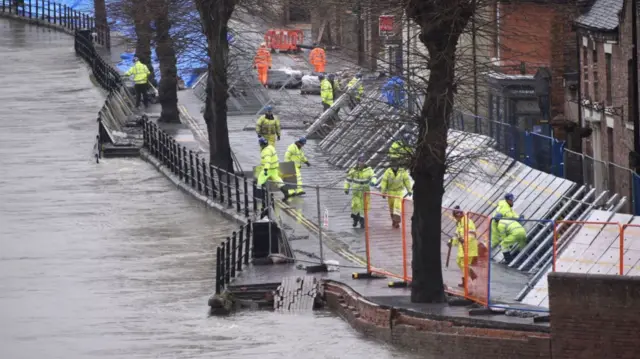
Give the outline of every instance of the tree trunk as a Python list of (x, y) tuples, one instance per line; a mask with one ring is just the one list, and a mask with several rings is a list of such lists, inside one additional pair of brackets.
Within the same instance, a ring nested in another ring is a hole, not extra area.
[(428, 68), (430, 73), (426, 93), (426, 97), (419, 118), (419, 134), (415, 158), (411, 171), (414, 182), (414, 208), (411, 231), (413, 240), (411, 301), (419, 303), (435, 303), (445, 301), (441, 256), (441, 207), (444, 190), (444, 178), (446, 167), (446, 154), (449, 119), (452, 113), (455, 88), (455, 56), (458, 40), (472, 13), (471, 6), (464, 1), (440, 0), (433, 2), (410, 0), (406, 12), (421, 28), (420, 40), (426, 47), (429, 52)]
[(107, 18), (107, 13), (105, 0), (94, 0), (95, 18), (95, 24), (96, 32), (101, 42), (104, 42), (107, 33), (109, 32)]
[(177, 85), (177, 60), (172, 38), (170, 33), (171, 25), (169, 18), (169, 7), (168, 0), (153, 0), (157, 2), (154, 5), (155, 9), (156, 41), (156, 51), (158, 58), (160, 70), (160, 82), (158, 90), (159, 94), (159, 102), (161, 105), (161, 115), (160, 120), (164, 122), (180, 123), (178, 108)]
[(151, 72), (149, 82), (156, 86), (157, 84), (154, 71), (151, 60), (151, 42), (152, 38), (151, 17), (147, 0), (134, 0), (133, 8), (133, 12), (136, 37), (136, 54), (142, 63), (146, 64), (149, 68)]
[(207, 38), (209, 59), (207, 90), (204, 117), (207, 126), (210, 149), (210, 164), (221, 168), (230, 172), (234, 171), (229, 138), (227, 119), (228, 79), (227, 73), (229, 66), (229, 45), (227, 40), (228, 22), (236, 6), (236, 0), (196, 0), (196, 5), (200, 14), (205, 34)]

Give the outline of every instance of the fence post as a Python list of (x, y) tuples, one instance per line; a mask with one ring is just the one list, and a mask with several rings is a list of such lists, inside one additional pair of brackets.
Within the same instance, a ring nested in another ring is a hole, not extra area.
[[(51, 4), (50, 0), (47, 0), (47, 21), (50, 22), (51, 22)], [(54, 5), (55, 7), (55, 2)]]
[(237, 232), (234, 231), (232, 234), (232, 243), (231, 264), (231, 277), (235, 279), (235, 274), (237, 262)]
[(227, 185), (227, 189), (228, 207), (231, 208), (233, 207), (233, 205), (231, 193), (231, 180), (230, 176), (231, 176), (230, 172), (226, 172), (227, 175), (226, 176), (227, 182), (226, 180)]
[(209, 165), (209, 173), (211, 184), (211, 198), (214, 199), (216, 198), (216, 189), (215, 182), (214, 167), (213, 165)]
[(249, 264), (249, 260), (251, 252), (250, 247), (251, 247), (252, 229), (251, 224), (251, 220), (248, 220), (246, 226), (246, 235), (245, 233), (246, 241), (245, 248), (244, 264), (247, 265)]
[(201, 168), (203, 178), (204, 196), (208, 198), (209, 196), (209, 188), (208, 183), (212, 182), (211, 181), (207, 181), (207, 171), (206, 162), (203, 158), (202, 165), (202, 170)]
[(216, 172), (218, 179), (218, 184), (219, 184), (218, 188), (218, 192), (220, 199), (221, 204), (224, 204), (224, 188), (222, 184), (222, 178), (221, 171), (220, 169), (216, 167)]
[(253, 201), (253, 212), (256, 213), (258, 208), (257, 205), (257, 199), (255, 196), (255, 195), (257, 188), (257, 184), (255, 180), (253, 182), (252, 180), (252, 185), (253, 195), (252, 193)]
[(221, 247), (221, 251), (220, 272), (220, 277), (221, 287), (223, 288), (225, 287), (227, 274), (226, 273), (226, 265), (227, 251), (226, 242), (223, 241), (220, 247)]
[(182, 157), (184, 180), (186, 184), (189, 184), (188, 169), (188, 164), (187, 151), (186, 147), (183, 146), (182, 149)]
[(240, 230), (238, 234), (238, 246), (237, 250), (238, 256), (237, 267), (237, 271), (242, 271), (243, 257), (244, 250), (243, 249), (244, 230), (244, 226), (240, 226)]
[(219, 245), (216, 249), (216, 264), (215, 285), (215, 292), (216, 294), (220, 294), (221, 290), (221, 280), (220, 282), (221, 274), (221, 249)]
[(178, 165), (179, 161), (179, 154), (178, 152), (179, 146), (175, 139), (173, 137), (172, 139), (172, 143), (173, 161), (173, 173), (177, 175), (179, 171)]
[(227, 250), (225, 252), (225, 283), (228, 284), (230, 283), (230, 278), (231, 280), (230, 273), (230, 269), (231, 241), (230, 237), (227, 237), (226, 242), (226, 246)]
[(195, 182), (194, 173), (195, 175), (194, 166), (194, 160), (193, 151), (191, 150), (189, 150), (189, 164), (190, 168), (189, 175), (192, 189), (193, 188), (195, 188)]
[(196, 185), (198, 193), (202, 192), (201, 191), (201, 187), (200, 170), (200, 161), (199, 154), (196, 154), (195, 158), (195, 162), (196, 180)]
[[(28, 0), (29, 14), (29, 18), (32, 18), (32, 13), (31, 8), (32, 10), (32, 4), (31, 0)], [(26, 16), (26, 10), (23, 5), (23, 16), (27, 17)]]
[(236, 209), (237, 213), (241, 213), (241, 207), (240, 194), (239, 181), (238, 176), (234, 174), (235, 185), (236, 199)]
[(244, 201), (244, 211), (245, 217), (249, 217), (249, 212), (248, 193), (248, 185), (247, 178), (245, 177), (243, 177)]

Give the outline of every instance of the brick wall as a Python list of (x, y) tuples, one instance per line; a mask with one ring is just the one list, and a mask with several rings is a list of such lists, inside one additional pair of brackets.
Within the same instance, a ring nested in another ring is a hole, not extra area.
[(565, 273), (551, 273), (548, 278), (549, 284), (549, 297), (552, 314), (551, 318), (552, 354), (554, 359), (567, 359), (638, 358), (640, 351), (640, 341), (637, 336), (640, 322), (640, 277), (592, 275)]
[[(627, 62), (631, 57), (631, 21), (630, 2), (625, 2), (627, 7), (623, 12), (624, 16), (621, 21), (618, 33), (618, 43), (608, 40), (603, 34), (581, 31), (578, 38), (580, 50), (580, 76), (582, 80), (582, 97), (597, 103), (603, 104), (612, 111), (592, 111), (586, 108), (585, 123), (594, 129), (594, 135), (584, 142), (585, 153), (598, 157), (603, 163), (599, 165), (606, 181), (607, 189), (624, 196), (633, 197), (630, 172), (624, 169), (629, 166), (629, 153), (633, 148), (633, 132), (628, 126), (629, 116), (628, 97), (628, 79), (630, 75), (627, 68)], [(607, 71), (606, 58), (607, 54), (611, 54), (611, 102), (607, 104)], [(598, 75), (598, 84), (594, 85), (594, 69)], [(589, 121), (590, 117), (599, 119), (599, 121)], [(585, 63), (588, 76), (585, 82)], [(576, 112), (574, 120), (578, 121)], [(597, 61), (593, 60), (597, 55)], [(626, 210), (630, 209), (628, 205)]]
[(442, 359), (472, 358), (477, 359), (550, 358), (550, 342), (549, 335), (540, 327), (540, 331), (513, 330), (498, 322), (482, 321), (486, 324), (482, 326), (472, 324), (475, 320), (451, 317), (435, 319), (419, 317), (391, 308), (379, 306), (364, 299), (346, 287), (338, 284), (326, 283), (325, 288), (325, 296), (328, 306), (337, 312), (357, 329), (370, 336), (406, 348), (416, 349)]

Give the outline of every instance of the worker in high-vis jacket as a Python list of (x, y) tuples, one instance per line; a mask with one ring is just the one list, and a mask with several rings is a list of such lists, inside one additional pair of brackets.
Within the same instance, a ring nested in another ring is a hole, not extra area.
[(351, 207), (351, 217), (353, 220), (353, 227), (356, 227), (359, 223), (361, 228), (365, 228), (364, 213), (370, 205), (369, 200), (365, 209), (365, 193), (370, 191), (370, 187), (377, 185), (374, 172), (372, 168), (366, 165), (364, 155), (359, 155), (356, 166), (352, 168), (348, 171), (344, 187), (345, 194), (352, 192)]
[(295, 167), (297, 182), (297, 187), (294, 189), (289, 189), (289, 196), (304, 195), (305, 193), (303, 186), (301, 172), (301, 168), (302, 164), (306, 164), (307, 166), (311, 166), (305, 155), (303, 148), (307, 141), (306, 137), (300, 137), (297, 141), (289, 146), (285, 154), (285, 162), (293, 162)]
[(270, 145), (275, 146), (276, 140), (280, 140), (281, 136), (281, 127), (280, 122), (278, 117), (273, 114), (273, 107), (269, 105), (265, 107), (265, 114), (259, 117), (256, 124), (256, 132), (258, 137), (262, 137), (266, 139)]
[(265, 185), (268, 180), (276, 184), (276, 185), (284, 195), (284, 201), (289, 198), (288, 186), (285, 185), (279, 174), (279, 160), (275, 148), (271, 145), (268, 142), (265, 138), (261, 137), (258, 139), (261, 150), (261, 170), (258, 176), (258, 186), (261, 187)]
[(381, 190), (383, 197), (387, 197), (388, 205), (393, 228), (399, 228), (400, 226), (402, 213), (402, 202), (406, 192), (409, 197), (412, 193), (412, 184), (407, 170), (396, 165), (389, 168), (384, 172), (381, 182)]
[[(519, 216), (513, 208), (514, 204), (515, 197), (512, 193), (508, 193), (504, 195), (504, 200), (499, 201), (496, 209), (493, 216), (501, 215), (502, 218), (511, 219), (518, 219), (522, 220), (524, 216)], [(498, 238), (497, 227), (498, 225), (496, 221), (492, 221), (491, 230), (492, 231), (491, 238), (491, 247), (493, 248), (500, 244), (500, 240)]]
[(506, 263), (511, 262), (519, 253), (526, 246), (527, 236), (525, 228), (520, 224), (518, 220), (508, 219), (500, 214), (494, 215), (494, 217), (492, 222), (497, 223), (497, 231), (499, 243)]
[(314, 49), (311, 50), (309, 54), (309, 64), (313, 65), (315, 73), (325, 73), (326, 59), (325, 51), (323, 48), (319, 47), (314, 43)]
[(412, 151), (410, 147), (411, 140), (411, 136), (409, 133), (405, 133), (401, 138), (399, 138), (392, 143), (389, 149), (388, 154), (389, 159), (392, 163), (396, 163), (403, 162), (405, 163), (409, 161)]
[(268, 79), (268, 71), (272, 65), (272, 57), (270, 51), (267, 47), (265, 42), (263, 42), (258, 49), (254, 58), (254, 68), (257, 69), (258, 74), (258, 78), (262, 85), (266, 87)]
[(361, 73), (357, 73), (347, 84), (347, 88), (350, 89), (357, 83), (356, 93), (355, 94), (354, 98), (356, 102), (360, 102), (364, 93), (364, 87), (362, 84), (362, 75)]
[[(462, 280), (458, 287), (465, 287), (465, 277), (464, 273), (465, 263), (465, 241), (469, 241), (466, 247), (467, 253), (468, 275), (473, 280), (477, 279), (477, 275), (471, 267), (477, 263), (478, 253), (478, 244), (476, 232), (476, 226), (473, 220), (464, 215), (459, 206), (455, 206), (453, 212), (454, 219), (456, 220), (456, 235), (446, 244), (450, 247), (455, 245), (457, 248), (456, 264), (457, 264), (462, 273)], [(465, 230), (467, 231), (466, 236), (465, 235)]]
[(323, 112), (330, 108), (333, 104), (333, 87), (330, 81), (322, 74), (318, 76), (320, 83), (320, 95), (322, 100)]
[(135, 94), (136, 102), (136, 108), (140, 107), (141, 100), (142, 98), (145, 108), (148, 108), (148, 103), (149, 101), (147, 92), (148, 90), (148, 83), (149, 77), (151, 73), (147, 65), (142, 63), (137, 56), (133, 58), (134, 64), (124, 75), (128, 77), (133, 76)]

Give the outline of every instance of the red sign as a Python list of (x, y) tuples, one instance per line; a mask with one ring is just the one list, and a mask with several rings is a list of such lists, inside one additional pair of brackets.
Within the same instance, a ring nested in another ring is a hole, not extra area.
[(392, 15), (382, 15), (380, 16), (379, 17), (379, 30), (381, 33), (386, 32), (393, 32), (394, 28), (394, 16)]

